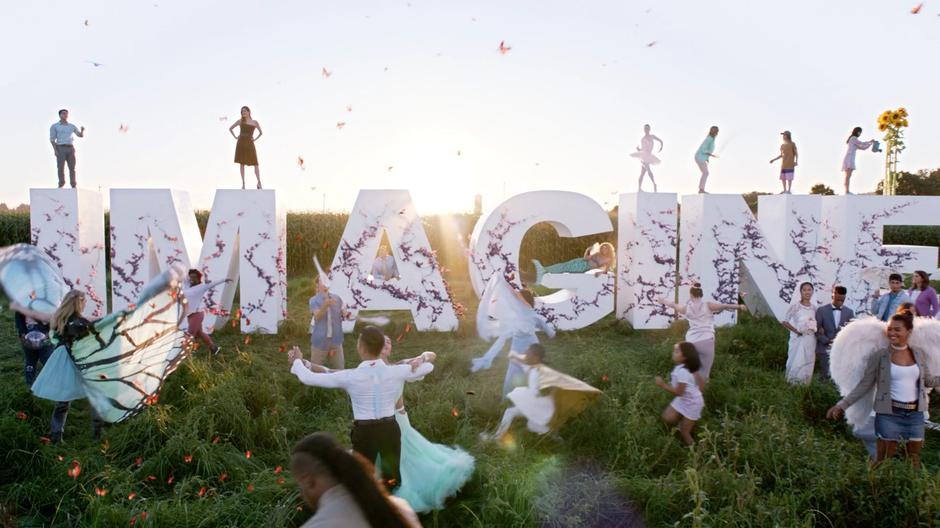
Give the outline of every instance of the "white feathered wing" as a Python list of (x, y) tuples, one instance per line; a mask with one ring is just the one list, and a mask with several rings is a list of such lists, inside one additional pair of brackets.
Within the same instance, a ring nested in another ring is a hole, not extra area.
[(940, 320), (924, 317), (914, 317), (914, 329), (909, 340), (909, 344), (912, 349), (923, 352), (927, 363), (926, 368), (930, 375), (935, 376), (940, 375)]
[[(830, 356), (830, 367), (831, 377), (838, 387), (841, 395), (845, 397), (857, 386), (862, 379), (870, 358), (888, 348), (889, 344), (885, 333), (886, 324), (873, 317), (863, 317), (853, 321), (842, 328), (832, 345)], [(873, 386), (871, 391), (845, 410), (846, 421), (855, 429), (862, 427), (868, 419), (873, 408), (875, 387)]]

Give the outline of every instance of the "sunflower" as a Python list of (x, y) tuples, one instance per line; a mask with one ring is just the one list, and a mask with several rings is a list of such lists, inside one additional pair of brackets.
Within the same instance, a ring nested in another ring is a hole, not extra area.
[(908, 117), (908, 113), (906, 109), (907, 108), (901, 107), (898, 109), (898, 113), (902, 115), (902, 117)]
[(901, 121), (901, 127), (908, 127), (909, 125), (908, 121), (906, 118)]
[(891, 118), (888, 112), (886, 112), (881, 114), (878, 118), (878, 123), (881, 124), (887, 124), (891, 119)]
[(878, 125), (879, 130), (883, 132), (887, 130), (888, 126), (886, 124), (882, 123)]
[(892, 111), (891, 117), (892, 121), (898, 121), (903, 117), (899, 112), (895, 111), (893, 113)]

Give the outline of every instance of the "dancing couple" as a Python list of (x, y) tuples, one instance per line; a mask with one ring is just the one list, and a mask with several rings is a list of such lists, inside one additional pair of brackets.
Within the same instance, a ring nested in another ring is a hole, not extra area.
[(375, 326), (367, 326), (361, 331), (357, 344), (357, 352), (362, 362), (355, 369), (333, 370), (305, 361), (301, 350), (295, 346), (288, 354), (291, 371), (305, 385), (326, 388), (339, 388), (347, 392), (351, 400), (354, 418), (351, 439), (353, 450), (377, 465), (388, 488), (395, 489), (396, 495), (408, 501), (415, 510), (419, 512), (442, 508), (447, 497), (456, 493), (472, 475), (475, 461), (471, 456), (462, 450), (432, 443), (411, 427), (403, 402), (404, 382), (418, 381), (433, 371), (436, 353), (428, 351), (417, 357), (391, 363), (392, 342)]

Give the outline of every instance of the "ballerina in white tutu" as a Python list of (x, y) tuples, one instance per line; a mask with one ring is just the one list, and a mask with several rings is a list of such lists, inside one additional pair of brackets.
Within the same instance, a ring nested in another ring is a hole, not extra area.
[(652, 153), (655, 141), (658, 141), (660, 145), (658, 152), (662, 151), (664, 145), (662, 140), (656, 136), (650, 133), (651, 127), (647, 123), (644, 127), (644, 135), (641, 139), (640, 146), (636, 147), (636, 152), (630, 154), (630, 156), (639, 159), (641, 163), (641, 169), (638, 187), (640, 192), (642, 192), (642, 187), (645, 175), (649, 175), (650, 179), (653, 184), (654, 192), (657, 192), (657, 185), (654, 179), (654, 176), (650, 166), (659, 164), (661, 160)]
[(600, 390), (574, 378), (553, 370), (544, 365), (545, 349), (539, 344), (531, 344), (523, 356), (510, 352), (510, 359), (519, 362), (525, 371), (528, 379), (528, 385), (513, 389), (507, 396), (513, 405), (505, 410), (498, 429), (492, 434), (481, 433), (480, 438), (485, 441), (499, 440), (507, 433), (516, 418), (523, 417), (527, 419), (527, 426), (529, 430), (538, 434), (545, 434), (553, 429), (557, 429), (570, 417), (579, 413), (600, 394)]

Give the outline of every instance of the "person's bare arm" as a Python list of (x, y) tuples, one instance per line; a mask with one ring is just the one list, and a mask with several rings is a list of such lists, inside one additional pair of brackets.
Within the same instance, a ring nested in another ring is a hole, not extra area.
[(52, 316), (53, 314), (43, 312), (39, 312), (26, 307), (14, 302), (9, 305), (10, 309), (20, 313), (27, 317), (47, 324), (51, 322)]
[(671, 385), (667, 384), (661, 376), (656, 376), (654, 380), (657, 386), (676, 396), (680, 396), (685, 393), (686, 387), (686, 383), (678, 383), (676, 387), (672, 387)]
[(233, 137), (237, 139), (237, 136), (233, 131), (236, 126), (238, 126), (238, 123), (233, 123), (228, 129), (230, 133)]
[(257, 141), (263, 134), (262, 130), (259, 123), (255, 120), (255, 126), (258, 132), (257, 136), (253, 138), (253, 141)]
[(75, 133), (78, 137), (82, 138), (84, 137), (84, 133), (85, 127), (83, 126), (78, 128), (80, 129)]
[(660, 145), (658, 152), (662, 151), (664, 146), (664, 142), (661, 139), (654, 135), (650, 135), (653, 141), (658, 141)]
[(656, 299), (657, 302), (673, 309), (680, 314), (685, 314), (686, 310), (686, 307), (673, 302), (661, 297)]
[(715, 303), (709, 302), (707, 304), (709, 309), (713, 312), (718, 312), (726, 310), (745, 310), (747, 309), (746, 305), (742, 304), (733, 304)]

